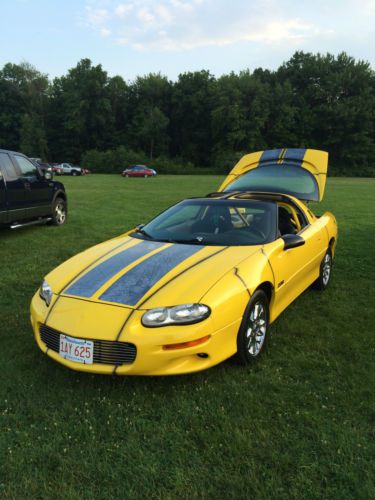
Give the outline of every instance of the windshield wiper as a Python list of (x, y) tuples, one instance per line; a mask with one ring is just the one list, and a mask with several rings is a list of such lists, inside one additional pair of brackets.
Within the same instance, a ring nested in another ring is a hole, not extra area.
[(206, 244), (203, 239), (204, 238), (198, 239), (200, 237), (196, 237), (192, 239), (181, 240), (177, 239), (173, 240), (167, 240), (172, 243), (185, 244)]
[(138, 234), (140, 234), (146, 237), (147, 239), (154, 240), (154, 238), (142, 228), (138, 228), (135, 232)]

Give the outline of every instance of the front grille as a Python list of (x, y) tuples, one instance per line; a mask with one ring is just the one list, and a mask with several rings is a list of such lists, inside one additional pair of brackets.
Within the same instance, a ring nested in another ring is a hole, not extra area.
[[(137, 351), (136, 346), (132, 343), (113, 341), (86, 339), (94, 341), (93, 363), (116, 365), (116, 366), (133, 363), (136, 357)], [(58, 353), (59, 352), (60, 336), (61, 333), (69, 335), (44, 325), (40, 325), (40, 333), (41, 339), (46, 345), (50, 349)]]

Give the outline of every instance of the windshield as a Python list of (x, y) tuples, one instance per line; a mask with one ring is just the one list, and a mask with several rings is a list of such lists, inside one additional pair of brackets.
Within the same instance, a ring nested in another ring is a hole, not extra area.
[(168, 209), (146, 225), (130, 235), (137, 238), (178, 243), (231, 246), (244, 245), (254, 245), (263, 244), (274, 240), (276, 236), (276, 206), (273, 202), (250, 201), (197, 199), (184, 201)]
[(254, 169), (244, 174), (239, 177), (226, 187), (224, 191), (242, 190), (283, 193), (295, 196), (300, 199), (305, 199), (319, 201), (319, 195), (317, 183), (312, 174), (297, 166), (284, 164), (280, 165), (274, 164), (269, 164)]

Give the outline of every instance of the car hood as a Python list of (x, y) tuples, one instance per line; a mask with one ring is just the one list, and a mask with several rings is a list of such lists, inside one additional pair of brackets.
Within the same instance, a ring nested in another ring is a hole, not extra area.
[(177, 304), (199, 302), (205, 293), (224, 275), (242, 261), (259, 250), (260, 246), (238, 246), (230, 247), (164, 243), (142, 240), (126, 235), (98, 245), (70, 259), (51, 272), (46, 278), (55, 294), (71, 299), (79, 299), (93, 303), (113, 305), (118, 307), (146, 309)]

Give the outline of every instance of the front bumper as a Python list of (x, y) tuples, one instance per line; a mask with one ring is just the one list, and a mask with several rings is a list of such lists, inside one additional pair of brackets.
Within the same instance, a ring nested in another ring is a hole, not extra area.
[[(40, 335), (40, 327), (45, 324), (49, 309), (36, 292), (31, 304), (31, 321), (36, 341), (40, 349), (54, 360), (73, 370), (104, 374), (129, 375), (172, 375), (195, 372), (209, 368), (232, 356), (236, 351), (236, 340), (241, 319), (221, 329), (213, 331), (213, 322), (209, 319), (192, 325), (146, 328), (141, 323), (141, 317), (144, 312), (135, 310), (122, 332), (119, 341), (134, 344), (136, 348), (136, 356), (133, 362), (117, 365), (100, 363), (84, 364), (73, 362), (62, 358), (58, 352), (47, 348)], [(49, 327), (70, 336), (101, 341), (115, 341), (124, 319), (132, 311), (124, 308), (73, 299), (63, 298), (63, 305), (56, 305), (47, 322)], [(173, 350), (165, 350), (162, 346), (197, 340), (209, 336), (207, 340), (196, 346)]]

